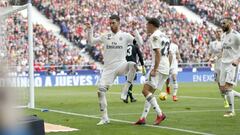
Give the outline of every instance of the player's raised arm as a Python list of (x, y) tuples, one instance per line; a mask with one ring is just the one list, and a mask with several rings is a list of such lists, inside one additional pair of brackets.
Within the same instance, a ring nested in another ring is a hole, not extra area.
[(88, 35), (87, 39), (90, 45), (93, 45), (97, 43), (102, 43), (102, 37), (96, 37), (98, 38), (93, 37), (93, 28), (91, 24), (90, 23), (86, 23), (86, 26), (88, 34), (86, 35)]
[(176, 57), (178, 62), (182, 61), (181, 60), (181, 58), (178, 46), (177, 45)]
[(134, 32), (134, 36), (136, 37), (134, 37), (130, 34), (128, 34), (128, 43), (131, 44), (132, 44), (134, 39), (136, 40), (138, 45), (143, 45), (143, 40), (141, 36), (136, 28), (137, 23), (135, 22), (131, 22), (131, 26)]

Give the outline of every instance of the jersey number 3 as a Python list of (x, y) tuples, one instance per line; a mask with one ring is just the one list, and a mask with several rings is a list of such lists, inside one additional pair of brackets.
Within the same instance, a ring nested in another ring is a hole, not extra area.
[(132, 48), (133, 50), (132, 46), (128, 46), (127, 49), (127, 56), (131, 56), (132, 54)]

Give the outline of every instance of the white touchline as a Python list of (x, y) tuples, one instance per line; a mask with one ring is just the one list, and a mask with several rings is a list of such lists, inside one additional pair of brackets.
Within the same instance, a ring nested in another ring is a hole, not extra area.
[[(171, 111), (167, 112), (167, 111), (163, 113), (168, 114), (172, 114), (179, 113), (177, 114), (182, 113), (194, 113), (209, 112), (223, 112), (227, 110), (221, 109), (223, 110), (218, 109), (220, 110), (191, 110), (177, 111)], [(118, 116), (133, 115), (139, 115), (137, 114), (141, 115), (141, 113), (116, 113), (114, 114), (109, 114), (109, 116)], [(155, 114), (155, 112), (149, 112), (149, 114)], [(92, 115), (95, 116), (101, 116), (99, 115)], [(236, 110), (240, 110), (240, 109), (234, 109)]]
[[(170, 127), (164, 126), (158, 126), (146, 124), (145, 126), (149, 127), (158, 128), (172, 130), (183, 132), (192, 133), (192, 134), (207, 135), (215, 135), (213, 134), (203, 132), (201, 132), (190, 130), (183, 129)], [(56, 113), (64, 114), (68, 115), (77, 116), (89, 118), (100, 119), (100, 117), (96, 116), (83, 114), (68, 112), (58, 110), (54, 110), (50, 109), (48, 111)], [(125, 123), (133, 124), (135, 122), (128, 121), (117, 119), (110, 119), (111, 121)], [(36, 108), (33, 110), (42, 110), (42, 108)]]

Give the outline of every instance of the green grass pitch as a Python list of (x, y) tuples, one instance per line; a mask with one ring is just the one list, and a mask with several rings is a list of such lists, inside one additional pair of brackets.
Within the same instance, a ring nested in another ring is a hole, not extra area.
[[(47, 108), (50, 110), (56, 110), (71, 113), (69, 114), (59, 113), (51, 111), (47, 112), (42, 112), (39, 110), (27, 109), (26, 114), (36, 114), (45, 121), (53, 124), (57, 124), (79, 129), (80, 131), (56, 133), (50, 133), (46, 135), (183, 135), (203, 133), (222, 135), (240, 135), (240, 102), (237, 98), (235, 101), (236, 116), (231, 118), (224, 118), (223, 115), (227, 109), (223, 107), (223, 101), (215, 83), (179, 83), (180, 88), (178, 93), (179, 97), (179, 102), (173, 102), (170, 95), (166, 101), (160, 101), (158, 98), (158, 103), (163, 111), (167, 115), (167, 119), (158, 126), (152, 126), (155, 117), (155, 113), (153, 109), (151, 109), (147, 119), (148, 126), (135, 126), (128, 122), (136, 122), (143, 111), (144, 97), (141, 95), (142, 85), (137, 85), (133, 87), (135, 95), (138, 101), (135, 103), (124, 104), (120, 99), (121, 86), (112, 86), (107, 93), (108, 107), (109, 115), (112, 120), (110, 124), (101, 126), (96, 126), (96, 124), (99, 120), (100, 115), (98, 101), (96, 91), (97, 93), (97, 86), (76, 87), (36, 88), (36, 108)], [(239, 86), (234, 89), (240, 91)], [(156, 91), (155, 95), (158, 95), (159, 91)], [(188, 131), (179, 131), (178, 129)]]

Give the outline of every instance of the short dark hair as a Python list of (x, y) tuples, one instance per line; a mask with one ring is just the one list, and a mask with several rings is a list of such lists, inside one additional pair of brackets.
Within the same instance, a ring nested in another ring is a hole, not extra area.
[(159, 19), (155, 18), (146, 18), (146, 20), (147, 20), (149, 24), (151, 24), (156, 27), (159, 28), (160, 27), (160, 23)]
[(111, 20), (116, 19), (119, 23), (120, 21), (120, 17), (118, 15), (114, 14), (109, 17)]

